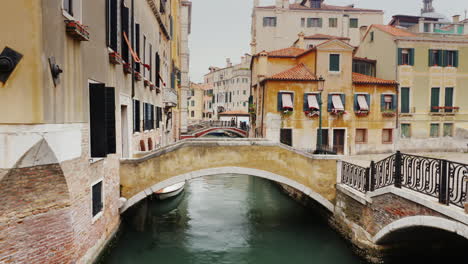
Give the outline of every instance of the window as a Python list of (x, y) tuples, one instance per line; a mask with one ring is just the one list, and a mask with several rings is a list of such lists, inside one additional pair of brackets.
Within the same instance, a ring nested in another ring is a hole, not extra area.
[(101, 181), (92, 186), (92, 216), (94, 217), (100, 213), (103, 209), (103, 195), (102, 188), (103, 182)]
[(90, 122), (90, 152), (92, 158), (103, 158), (107, 156), (107, 154), (116, 154), (116, 131), (115, 108), (115, 88), (111, 87), (105, 87), (105, 84), (92, 83), (89, 86)]
[(246, 102), (243, 102), (243, 107), (246, 107)]
[(276, 27), (277, 25), (277, 18), (275, 17), (264, 17), (263, 20), (263, 27)]
[(118, 28), (117, 21), (118, 21), (117, 10), (118, 7), (117, 0), (107, 0), (106, 3), (106, 34), (107, 46), (113, 50), (113, 51), (117, 52), (118, 48), (117, 47)]
[(311, 0), (310, 5), (311, 3), (311, 8), (321, 8), (321, 4), (322, 0)]
[(280, 142), (283, 144), (290, 146), (292, 146), (292, 129), (281, 129), (280, 132)]
[(454, 106), (453, 103), (454, 88), (445, 88), (445, 112), (451, 112), (453, 111), (452, 107)]
[(130, 13), (129, 8), (125, 7), (124, 3), (121, 6), (121, 12), (120, 16), (121, 20), (121, 35), (122, 33), (121, 40), (121, 52), (122, 58), (125, 62), (129, 62), (130, 61), (130, 57), (129, 47), (125, 40), (124, 36), (124, 32), (128, 39), (130, 36), (129, 31), (130, 25), (129, 27), (130, 21)]
[[(147, 64), (146, 61), (146, 45), (147, 39), (145, 35), (143, 35), (143, 53), (142, 62), (143, 64)], [(143, 77), (146, 77), (146, 67), (143, 67)]]
[(367, 129), (356, 129), (356, 137), (355, 139), (357, 144), (360, 144), (367, 143)]
[(370, 34), (370, 41), (373, 42), (375, 38), (375, 33), (373, 30)]
[(358, 19), (356, 18), (351, 18), (350, 21), (350, 28), (358, 28), (359, 26)]
[(386, 94), (382, 95), (382, 109), (383, 111), (390, 110), (395, 110), (396, 107), (395, 102), (395, 95), (391, 95)]
[(370, 95), (368, 94), (355, 94), (354, 99), (354, 101), (355, 111), (366, 112), (368, 112), (370, 109)]
[(336, 18), (329, 18), (329, 27), (332, 28), (336, 28), (338, 24), (338, 19)]
[(344, 111), (345, 109), (345, 94), (329, 94), (328, 97), (328, 112), (337, 111)]
[(444, 57), (445, 61), (444, 66), (453, 67), (458, 67), (458, 51), (444, 51)]
[(409, 124), (401, 124), (401, 138), (405, 139), (406, 138), (410, 138), (411, 136), (411, 125)]
[(406, 88), (401, 88), (401, 113), (409, 113), (410, 111), (410, 88), (404, 87)]
[(162, 122), (163, 121), (162, 116), (162, 108), (160, 107), (156, 107), (156, 128), (160, 128), (160, 122)]
[(316, 94), (311, 94), (306, 93), (305, 95), (304, 93), (304, 111), (314, 111), (319, 110), (318, 97), (320, 95)]
[(440, 136), (440, 131), (439, 124), (431, 124), (430, 127), (430, 137), (432, 138), (436, 138)]
[(243, 90), (243, 95), (246, 95), (247, 93), (247, 91), (245, 90)]
[(453, 137), (453, 124), (451, 123), (445, 123), (443, 129), (443, 136), (446, 137)]
[(442, 51), (440, 50), (434, 50), (430, 49), (429, 52), (429, 66), (442, 66)]
[(194, 111), (191, 111), (191, 117), (194, 117), (195, 114)]
[(440, 88), (432, 88), (431, 91), (431, 105), (430, 112), (439, 112), (439, 106), (440, 92)]
[(393, 129), (383, 129), (382, 132), (382, 143), (387, 144), (389, 144), (393, 142)]
[(293, 104), (293, 93), (284, 93), (280, 92), (279, 94), (278, 92), (278, 111), (290, 110), (291, 111), (294, 109)]
[(191, 106), (194, 107), (195, 105), (195, 101), (193, 99), (191, 102)]
[(308, 18), (307, 21), (307, 27), (317, 27), (321, 28), (322, 26), (322, 18)]
[(398, 65), (409, 65), (414, 66), (414, 49), (400, 48), (398, 50)]
[(154, 106), (150, 104), (146, 103), (144, 103), (144, 115), (143, 124), (144, 130), (149, 130), (154, 129)]
[(429, 31), (430, 33), (430, 25), (432, 24), (428, 23), (424, 23), (424, 32), (428, 33)]
[(140, 132), (140, 101), (138, 100), (133, 100), (133, 131), (136, 132)]
[[(140, 54), (140, 24), (135, 24), (135, 51), (139, 58), (140, 57), (141, 59)], [(136, 63), (135, 69), (137, 72), (141, 72), (140, 69), (141, 69), (141, 65), (140, 63)]]
[(334, 72), (339, 72), (340, 70), (340, 55), (338, 54), (330, 54), (329, 61), (329, 71)]
[(73, 12), (74, 11), (73, 6), (73, 0), (63, 0), (63, 8), (66, 12), (72, 16), (74, 15)]
[(305, 23), (306, 19), (305, 18), (301, 18), (301, 27), (305, 27)]

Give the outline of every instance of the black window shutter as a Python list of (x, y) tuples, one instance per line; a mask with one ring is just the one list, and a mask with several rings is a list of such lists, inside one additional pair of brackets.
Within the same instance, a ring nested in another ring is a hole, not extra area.
[(158, 107), (156, 109), (156, 128), (160, 128), (160, 124), (161, 120), (160, 115), (161, 109), (162, 108)]
[(140, 130), (140, 103), (138, 100), (134, 100), (133, 118), (133, 122), (134, 132), (139, 132)]
[(116, 128), (115, 105), (115, 87), (105, 87), (105, 111), (106, 113), (105, 122), (107, 137), (107, 154), (116, 154)]
[(117, 52), (118, 50), (118, 43), (117, 39), (118, 35), (118, 10), (117, 12), (118, 7), (117, 0), (110, 0), (109, 3), (110, 13), (109, 11), (110, 17), (110, 48)]
[(107, 145), (106, 118), (106, 114), (105, 99), (106, 89), (104, 84), (90, 84), (89, 87), (90, 111), (90, 149), (91, 157), (95, 158), (99, 158), (106, 157), (107, 153)]
[(102, 199), (102, 181), (92, 186), (92, 212), (93, 216), (97, 215), (98, 213), (102, 211), (103, 206)]
[(152, 46), (150, 43), (149, 48), (149, 63), (150, 67), (149, 72), (149, 79), (151, 83), (153, 80), (153, 74), (152, 76), (153, 70), (153, 59)]
[(156, 52), (155, 59), (156, 57), (155, 67), (156, 65), (155, 74), (155, 83), (156, 87), (160, 87), (160, 78), (159, 74), (160, 70), (160, 60), (159, 53)]
[(128, 38), (130, 38), (129, 29), (129, 8), (125, 7), (123, 3), (122, 2), (121, 11), (121, 17), (122, 37), (121, 41), (122, 45), (122, 57), (124, 61), (128, 63), (130, 61), (129, 56), (129, 48), (124, 38), (123, 32), (124, 33), (125, 32)]
[[(135, 24), (135, 51), (137, 54), (139, 58), (140, 56), (140, 24)], [(139, 72), (140, 72), (140, 64), (138, 63), (136, 63), (136, 71)]]

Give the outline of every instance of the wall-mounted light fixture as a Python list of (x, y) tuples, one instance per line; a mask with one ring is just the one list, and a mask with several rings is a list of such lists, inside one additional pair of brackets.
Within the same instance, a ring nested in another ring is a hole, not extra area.
[(6, 83), (6, 82), (20, 61), (22, 59), (23, 55), (8, 47), (5, 47), (1, 53), (0, 54), (0, 82)]
[(60, 66), (56, 64), (55, 59), (55, 57), (51, 57), (50, 59), (49, 57), (49, 63), (53, 80), (55, 86), (58, 86), (56, 85), (60, 84), (60, 74), (64, 72), (63, 71), (60, 67)]

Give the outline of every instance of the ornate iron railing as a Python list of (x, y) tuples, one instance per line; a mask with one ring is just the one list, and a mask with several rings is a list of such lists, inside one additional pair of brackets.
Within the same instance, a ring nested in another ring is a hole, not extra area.
[(451, 204), (463, 208), (467, 198), (468, 186), (468, 164), (464, 164), (441, 159), (405, 154), (399, 152), (383, 160), (376, 163), (372, 162), (369, 169), (345, 162), (343, 162), (342, 171), (342, 183), (347, 185), (363, 193), (368, 191), (372, 191), (393, 185), (398, 188), (404, 188), (424, 194), (438, 199), (439, 203), (447, 205)]
[(369, 168), (362, 167), (357, 165), (345, 162), (342, 162), (342, 183), (351, 187), (356, 190), (361, 191), (359, 192), (366, 193), (369, 189)]

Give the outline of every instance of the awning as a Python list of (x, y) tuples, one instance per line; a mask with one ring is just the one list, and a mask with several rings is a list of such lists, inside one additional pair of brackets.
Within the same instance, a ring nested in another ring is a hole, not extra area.
[(369, 109), (368, 102), (367, 104), (366, 96), (364, 95), (358, 95), (357, 97), (359, 108), (360, 110), (364, 111), (368, 111)]
[(285, 109), (293, 109), (292, 94), (288, 93), (283, 93), (282, 96), (282, 108)]
[(392, 103), (393, 97), (392, 95), (385, 95), (384, 98), (385, 102), (388, 103)]
[(319, 109), (319, 107), (317, 99), (317, 95), (316, 94), (312, 94), (307, 96), (308, 104), (308, 108), (311, 109)]
[(332, 99), (333, 107), (335, 110), (339, 110), (344, 111), (344, 107), (342, 102), (341, 97), (340, 95), (332, 95)]

